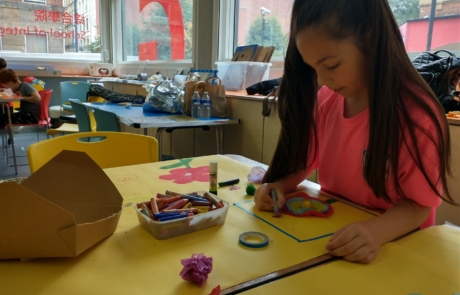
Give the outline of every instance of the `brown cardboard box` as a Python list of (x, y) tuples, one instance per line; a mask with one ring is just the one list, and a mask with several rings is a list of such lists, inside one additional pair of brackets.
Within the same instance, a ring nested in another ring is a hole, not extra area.
[(19, 185), (15, 182), (0, 183), (0, 259), (50, 257), (73, 257), (78, 255), (113, 233), (117, 226), (121, 213), (122, 197), (115, 186), (103, 171), (86, 153), (70, 151), (63, 151)]

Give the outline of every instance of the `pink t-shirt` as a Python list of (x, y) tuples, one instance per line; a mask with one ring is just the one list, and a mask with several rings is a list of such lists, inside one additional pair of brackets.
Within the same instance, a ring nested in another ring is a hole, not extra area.
[[(363, 162), (367, 148), (368, 138), (369, 109), (351, 118), (344, 118), (344, 98), (326, 87), (324, 87), (319, 91), (318, 142), (319, 151), (313, 167), (319, 169), (319, 183), (323, 189), (346, 198), (367, 207), (388, 210), (392, 205), (376, 197), (363, 176)], [(424, 225), (426, 226), (434, 224), (435, 207), (439, 206), (442, 200), (432, 191), (423, 175), (412, 158), (405, 144), (403, 144), (400, 154), (398, 177), (400, 185), (406, 196), (423, 206), (432, 207), (432, 214)], [(439, 172), (439, 163), (434, 143), (416, 128), (417, 137), (422, 152), (424, 164), (431, 179), (437, 179)], [(430, 134), (436, 134), (436, 130), (428, 120), (423, 121), (424, 117), (417, 108), (413, 107), (411, 112), (416, 118), (420, 118), (417, 122), (427, 129)], [(393, 201), (397, 202), (400, 198), (392, 181), (388, 181), (387, 188), (389, 195)], [(436, 188), (441, 193), (442, 187), (439, 181)]]

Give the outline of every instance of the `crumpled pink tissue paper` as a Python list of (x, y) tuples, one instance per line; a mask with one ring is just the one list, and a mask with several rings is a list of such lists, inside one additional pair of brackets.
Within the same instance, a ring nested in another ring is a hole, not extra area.
[(191, 258), (183, 259), (181, 260), (181, 264), (184, 266), (180, 274), (183, 279), (189, 281), (197, 283), (200, 288), (207, 279), (209, 274), (212, 270), (212, 257), (207, 257), (202, 253), (199, 254), (193, 254)]

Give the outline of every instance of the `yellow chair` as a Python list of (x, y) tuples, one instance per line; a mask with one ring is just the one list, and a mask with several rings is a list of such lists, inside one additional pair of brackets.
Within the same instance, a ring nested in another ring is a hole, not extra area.
[(78, 100), (69, 99), (70, 102), (74, 111), (76, 120), (77, 120), (77, 124), (73, 123), (63, 123), (59, 128), (51, 129), (47, 130), (47, 135), (51, 135), (54, 136), (60, 133), (70, 133), (83, 132), (96, 131), (96, 121), (93, 112)]
[[(61, 136), (38, 142), (29, 146), (27, 153), (31, 174), (36, 171), (63, 150), (81, 151), (86, 153), (102, 168), (108, 168), (154, 162), (158, 162), (158, 143), (156, 139), (152, 137), (130, 133), (118, 132), (84, 132)], [(89, 137), (97, 141), (82, 141)]]
[(96, 96), (90, 96), (87, 98), (87, 102), (96, 102), (94, 103), (101, 102), (106, 102), (106, 99), (102, 98), (104, 97)]

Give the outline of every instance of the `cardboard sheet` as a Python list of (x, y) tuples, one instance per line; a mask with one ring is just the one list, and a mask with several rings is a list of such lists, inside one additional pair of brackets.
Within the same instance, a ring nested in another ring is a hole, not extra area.
[(20, 184), (14, 182), (0, 183), (0, 190), (1, 194), (0, 203), (0, 259), (50, 257), (72, 257), (78, 255), (114, 232), (121, 213), (122, 197), (99, 166), (85, 153), (79, 152), (63, 151)]

